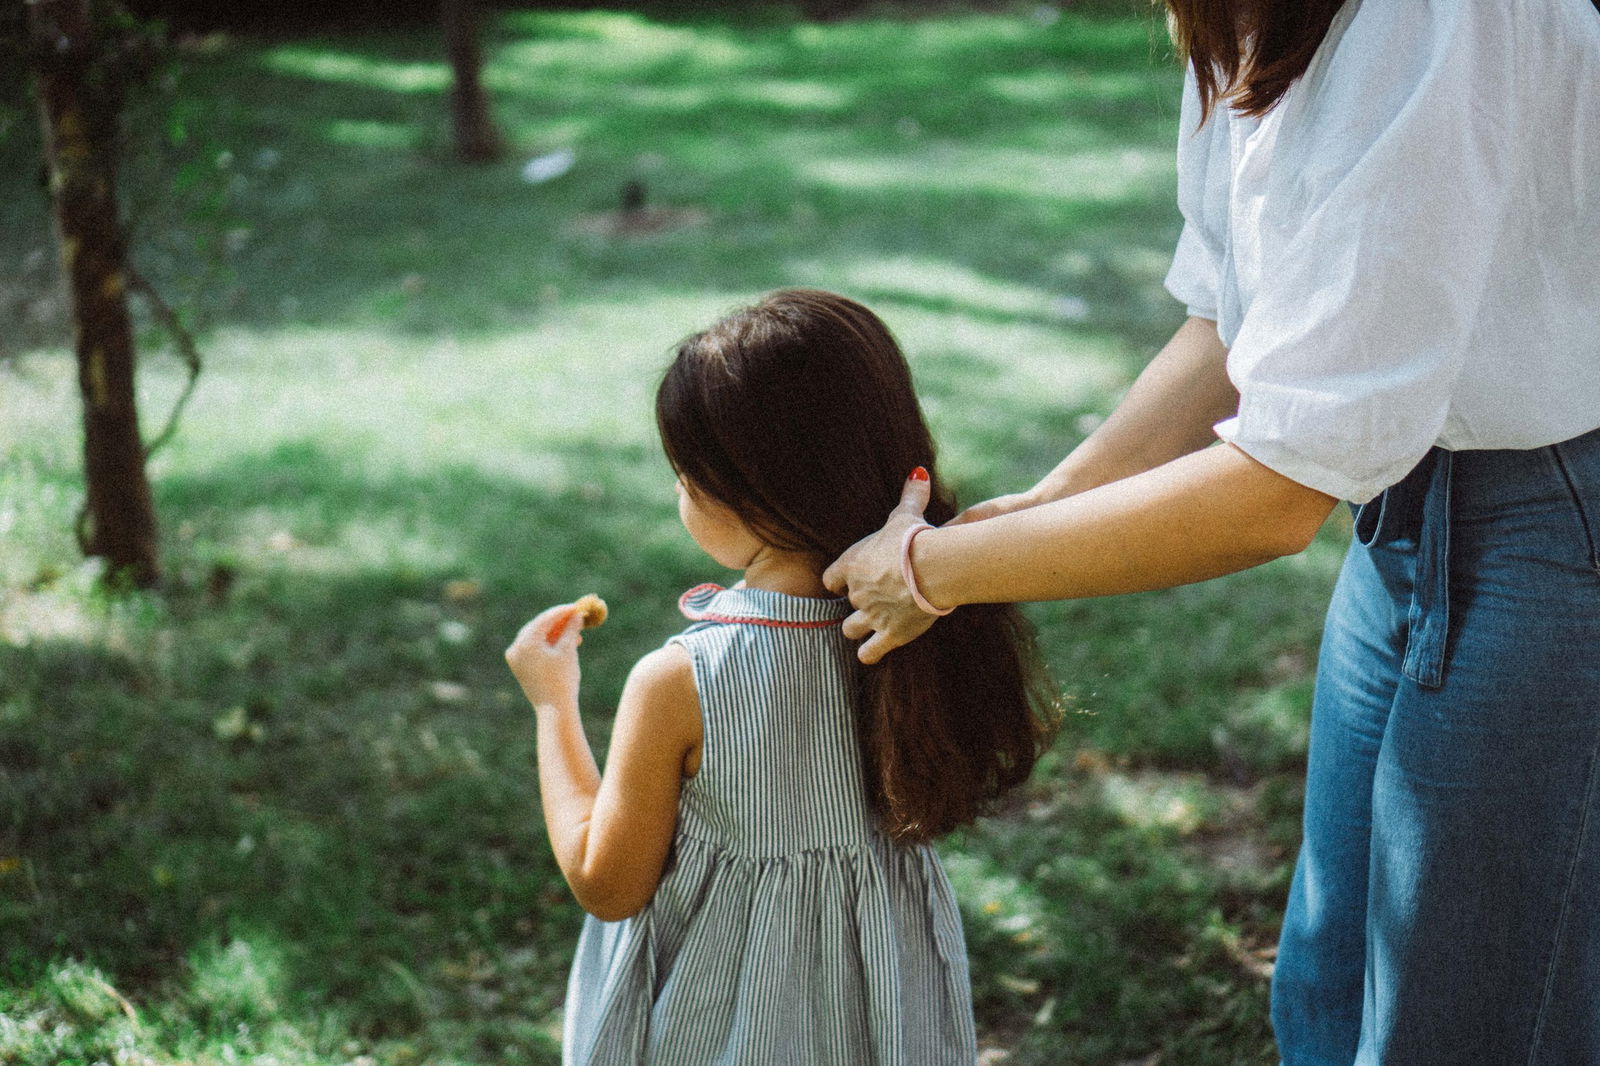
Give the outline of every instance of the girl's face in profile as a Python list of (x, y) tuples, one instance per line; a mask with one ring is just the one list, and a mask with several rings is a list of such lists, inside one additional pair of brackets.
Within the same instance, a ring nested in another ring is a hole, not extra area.
[(698, 546), (720, 565), (730, 569), (743, 570), (755, 559), (763, 543), (736, 514), (711, 498), (695, 491), (680, 478), (676, 484), (681, 521)]

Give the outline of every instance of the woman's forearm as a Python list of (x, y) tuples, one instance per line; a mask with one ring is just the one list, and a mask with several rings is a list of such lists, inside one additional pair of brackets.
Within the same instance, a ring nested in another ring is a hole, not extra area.
[(910, 568), (925, 600), (937, 608), (984, 602), (1020, 602), (1110, 595), (1176, 586), (1235, 572), (1305, 548), (1337, 501), (1277, 473), (1230, 444), (1215, 444), (1214, 424), (1236, 412), (1239, 399), (1226, 374), (1226, 353), (1212, 321), (1191, 317), (1143, 372), (1108, 421), (1031, 491), (978, 504), (942, 527), (915, 532), (928, 498), (925, 483), (908, 479), (902, 499), (883, 529), (859, 542), (826, 569), (823, 583), (857, 608), (842, 624), (845, 637), (862, 640), (857, 656), (868, 665), (925, 632), (932, 621), (906, 587), (904, 551), (910, 545)]
[(926, 531), (914, 541), (912, 563), (923, 595), (937, 607), (982, 602), (1019, 602), (1108, 595), (1177, 586), (1233, 572), (1304, 549), (1334, 506), (1335, 499), (1278, 474), (1229, 444), (1190, 453), (1148, 470), (1045, 504), (983, 521)]
[(1226, 351), (1211, 320), (1190, 317), (1145, 368), (1108, 419), (1036, 486), (1031, 494), (1041, 502), (1055, 500), (1152, 469), (1214, 443), (1213, 425), (1237, 412), (1238, 395), (1226, 373)]

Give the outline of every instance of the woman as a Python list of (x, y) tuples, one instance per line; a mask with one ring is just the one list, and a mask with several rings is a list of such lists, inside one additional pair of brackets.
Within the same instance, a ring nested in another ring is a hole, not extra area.
[(1600, 1063), (1600, 16), (1588, 0), (1168, 0), (1175, 39), (1189, 57), (1179, 153), (1179, 200), (1186, 222), (1166, 285), (1190, 314), (1106, 423), (1031, 490), (982, 503), (938, 530), (920, 523), (921, 484), (912, 482), (884, 530), (854, 546), (824, 577), (857, 608), (844, 627), (872, 663), (960, 604), (1094, 596), (1166, 587), (1217, 576), (1303, 549), (1340, 498), (1359, 505), (1355, 537), (1328, 613), (1314, 702), (1303, 844), (1289, 901), (1274, 980), (1272, 1017), (1285, 1064), (1578, 1065)]

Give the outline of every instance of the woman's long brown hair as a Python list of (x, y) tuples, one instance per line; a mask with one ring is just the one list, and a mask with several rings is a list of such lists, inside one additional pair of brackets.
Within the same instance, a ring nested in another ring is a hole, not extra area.
[(1223, 99), (1243, 115), (1263, 116), (1274, 108), (1293, 82), (1305, 73), (1345, 0), (1166, 0), (1174, 44), (1195, 70), (1204, 115), (1208, 117), (1217, 100)]
[[(937, 477), (934, 445), (916, 398), (908, 365), (888, 328), (867, 308), (841, 296), (814, 290), (784, 290), (682, 341), (657, 393), (656, 416), (667, 458), (688, 486), (730, 509), (772, 546), (814, 553), (824, 565), (883, 524), (913, 467), (922, 466), (932, 474), (933, 495), (925, 516), (936, 525), (955, 515), (955, 500)], [(936, 838), (982, 814), (999, 796), (1025, 780), (1054, 730), (1055, 702), (1026, 620), (1012, 605), (967, 605), (936, 621), (926, 634), (862, 671), (856, 723), (870, 790), (885, 830), (902, 841)]]

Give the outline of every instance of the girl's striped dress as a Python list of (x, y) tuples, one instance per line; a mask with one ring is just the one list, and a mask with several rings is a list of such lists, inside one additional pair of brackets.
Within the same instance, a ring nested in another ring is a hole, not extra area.
[(851, 609), (845, 600), (806, 599), (763, 590), (705, 585), (686, 593), (679, 606), (696, 623), (672, 639), (691, 652), (705, 738), (700, 771), (683, 785), (672, 855), (652, 902), (635, 917), (612, 924), (589, 918), (581, 936), (568, 990), (563, 1062), (577, 1066), (973, 1066), (976, 1056), (969, 978), (958, 908), (934, 850), (894, 845), (878, 830), (865, 791), (851, 705), (859, 664), (839, 625)]

